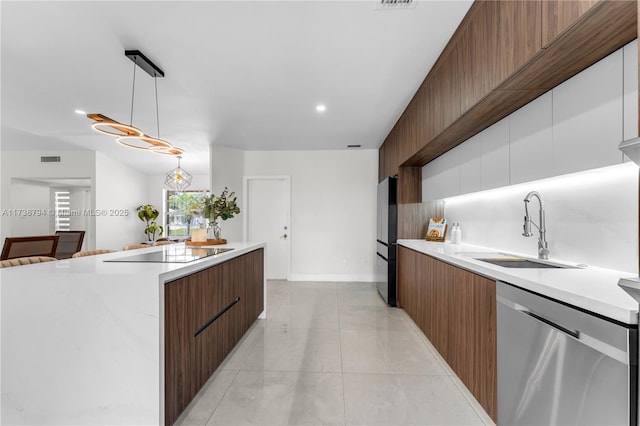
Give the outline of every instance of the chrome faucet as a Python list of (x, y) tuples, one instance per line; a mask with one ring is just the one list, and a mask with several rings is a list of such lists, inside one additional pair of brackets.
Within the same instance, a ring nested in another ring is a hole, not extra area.
[[(548, 259), (549, 250), (546, 238), (545, 214), (543, 201), (539, 193), (535, 191), (532, 191), (524, 198), (525, 208), (524, 226), (523, 227), (524, 231), (522, 235), (526, 237), (530, 237), (534, 235), (531, 231), (531, 223), (539, 230), (538, 249), (538, 259)], [(539, 211), (539, 225), (532, 221), (528, 212), (528, 204), (533, 196), (538, 199), (540, 208)]]

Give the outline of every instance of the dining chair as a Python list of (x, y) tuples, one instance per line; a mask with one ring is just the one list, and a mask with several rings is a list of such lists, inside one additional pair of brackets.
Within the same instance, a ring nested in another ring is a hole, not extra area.
[(131, 244), (124, 247), (123, 246), (123, 250), (131, 250), (143, 248), (148, 248), (153, 246), (146, 244)]
[(175, 242), (170, 240), (161, 240), (163, 241), (157, 240), (153, 245), (153, 246), (157, 246), (166, 245), (175, 244)]
[(0, 261), (0, 268), (4, 268), (24, 265), (31, 264), (47, 262), (52, 261), (59, 260), (53, 257), (41, 256), (31, 256), (27, 257), (22, 257), (9, 259)]
[(92, 249), (94, 250), (89, 250), (77, 252), (72, 255), (72, 258), (76, 258), (90, 256), (102, 254), (109, 253), (117, 252), (117, 250), (109, 249)]
[(55, 255), (58, 243), (60, 237), (57, 235), (44, 235), (40, 236), (18, 237), (6, 237), (2, 251), (0, 255), (0, 260), (4, 260), (21, 257), (38, 256), (55, 257)]
[(56, 251), (55, 256), (58, 259), (64, 259), (71, 258), (74, 253), (81, 251), (82, 246), (85, 233), (85, 231), (79, 230), (77, 231), (56, 231), (56, 235), (60, 236), (60, 237)]

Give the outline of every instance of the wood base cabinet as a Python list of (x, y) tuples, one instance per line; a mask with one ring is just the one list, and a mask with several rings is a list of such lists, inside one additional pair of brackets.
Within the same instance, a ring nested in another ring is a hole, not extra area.
[(497, 369), (495, 281), (456, 267), (421, 253), (399, 246), (398, 253), (398, 297), (400, 306), (405, 310), (451, 367), (495, 422), (497, 419)]
[(174, 422), (264, 309), (264, 262), (264, 249), (259, 249), (217, 265), (165, 284), (165, 424), (170, 426)]

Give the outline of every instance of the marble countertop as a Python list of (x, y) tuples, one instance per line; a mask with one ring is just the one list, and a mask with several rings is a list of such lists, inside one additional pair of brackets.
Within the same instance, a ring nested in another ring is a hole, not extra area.
[(265, 247), (265, 243), (231, 242), (221, 247), (231, 247), (235, 250), (187, 263), (136, 263), (104, 262), (104, 260), (161, 250), (181, 250), (182, 244), (153, 247), (80, 258), (0, 269), (0, 341), (2, 348), (0, 364), (2, 423), (10, 424), (164, 424), (164, 287), (167, 282), (226, 261), (254, 250)]
[[(638, 324), (638, 303), (616, 284), (620, 278), (637, 276), (626, 272), (618, 271), (588, 266), (584, 268), (560, 269), (527, 269), (505, 268), (475, 259), (474, 257), (493, 257), (492, 254), (499, 254), (499, 250), (466, 244), (456, 245), (448, 243), (438, 243), (421, 240), (398, 240), (398, 245), (423, 253), (448, 263), (492, 279), (503, 281), (625, 324)], [(557, 259), (549, 259), (553, 262), (575, 266)], [(509, 251), (509, 255), (528, 257)]]

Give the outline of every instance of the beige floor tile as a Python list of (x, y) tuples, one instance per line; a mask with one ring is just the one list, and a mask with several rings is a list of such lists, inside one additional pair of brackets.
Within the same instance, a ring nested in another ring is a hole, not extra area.
[(389, 330), (340, 330), (341, 339), (343, 371), (353, 373), (392, 373), (425, 375), (429, 374), (436, 375), (442, 375), (446, 373), (434, 355), (411, 331)]
[(214, 425), (344, 425), (344, 406), (342, 378), (340, 374), (322, 373), (258, 372), (239, 372), (223, 399), (207, 424)]
[(218, 369), (227, 370), (239, 370), (243, 365), (248, 357), (253, 351), (253, 346), (264, 339), (264, 332), (265, 328), (263, 325), (267, 320), (258, 320), (247, 332), (234, 348), (223, 361)]
[(339, 324), (338, 309), (337, 304), (331, 303), (316, 303), (312, 304), (304, 304), (300, 305), (290, 304), (284, 304), (275, 309), (272, 314), (267, 318), (267, 327), (290, 328), (326, 328), (339, 329)]
[(340, 329), (345, 330), (400, 330), (407, 331), (411, 330), (410, 326), (405, 318), (398, 309), (394, 308), (377, 306), (355, 305), (340, 305), (339, 312)]
[(482, 421), (468, 403), (448, 376), (383, 375), (379, 374), (352, 374), (344, 373), (343, 378), (344, 384), (346, 419), (346, 425), (483, 425)]
[(346, 306), (370, 306), (385, 307), (387, 306), (382, 298), (375, 289), (360, 289), (342, 288), (342, 287), (338, 289), (338, 302), (341, 307)]
[(342, 366), (339, 330), (330, 329), (266, 328), (262, 337), (257, 339), (243, 365), (241, 370), (288, 371), (293, 372), (342, 372)]
[(326, 288), (304, 287), (292, 287), (290, 295), (289, 304), (297, 306), (307, 306), (312, 305), (325, 304), (337, 306), (338, 302), (336, 287)]
[(205, 425), (224, 396), (237, 374), (237, 371), (217, 370), (192, 401), (175, 423), (176, 426), (198, 426)]

